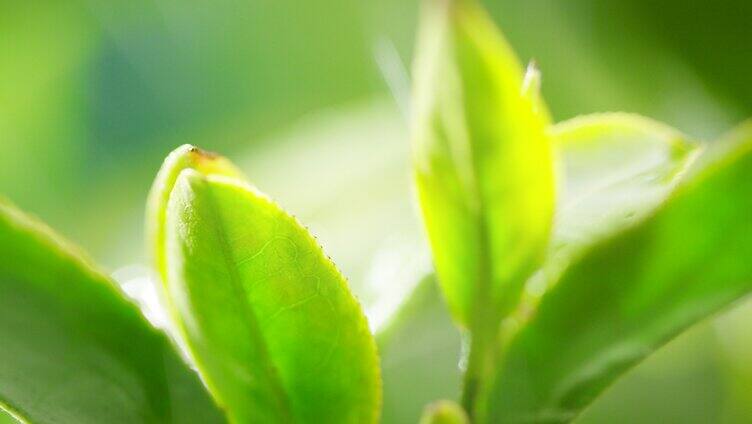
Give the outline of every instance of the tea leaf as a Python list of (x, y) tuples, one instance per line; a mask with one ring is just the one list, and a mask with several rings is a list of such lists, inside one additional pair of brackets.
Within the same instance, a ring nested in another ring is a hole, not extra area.
[(543, 298), (536, 313), (503, 350), (496, 377), (485, 402), (485, 422), (568, 422), (617, 378), (645, 357), (694, 323), (717, 311), (752, 290), (752, 235), (752, 135), (752, 124), (728, 140), (712, 145), (690, 170), (668, 199), (653, 212), (628, 228), (590, 247), (564, 271), (559, 281)]
[[(216, 399), (227, 411), (232, 422), (297, 422), (368, 423), (377, 421), (381, 387), (375, 344), (359, 305), (350, 293), (346, 282), (306, 229), (265, 196), (238, 178), (214, 173), (201, 167), (189, 166), (179, 171), (173, 187), (162, 186), (168, 193), (164, 227), (164, 264), (166, 292), (176, 321), (199, 370)], [(208, 160), (217, 161), (218, 157), (193, 149), (183, 149), (181, 154), (205, 156)], [(166, 167), (184, 164), (180, 160), (166, 162)], [(174, 170), (164, 169), (161, 175), (173, 175)]]
[(151, 327), (133, 304), (127, 301), (112, 281), (94, 268), (71, 246), (43, 225), (26, 216), (5, 201), (0, 202), (0, 347), (0, 409), (6, 409), (21, 419), (36, 423), (152, 423), (222, 422), (222, 415), (213, 404), (196, 374), (187, 367), (165, 336)]
[(242, 173), (224, 157), (208, 153), (190, 145), (182, 145), (169, 154), (156, 177), (147, 202), (146, 223), (149, 246), (157, 271), (162, 279), (166, 278), (166, 262), (165, 236), (166, 230), (165, 225), (167, 204), (173, 187), (181, 171), (185, 169), (195, 169), (205, 174), (226, 175), (232, 177), (242, 177)]
[(546, 264), (549, 269), (561, 267), (582, 249), (596, 241), (639, 220), (661, 203), (669, 193), (698, 152), (698, 144), (674, 129), (639, 115), (620, 113), (605, 113), (578, 117), (555, 125), (551, 131), (560, 165), (558, 200), (552, 242)]
[(494, 323), (518, 303), (524, 280), (540, 265), (548, 242), (554, 203), (554, 184), (550, 142), (545, 132), (549, 119), (538, 93), (539, 76), (533, 68), (524, 82), (522, 69), (515, 55), (489, 18), (474, 1), (435, 1), (428, 1), (417, 49), (413, 145), (414, 155), (414, 171), (421, 207), (441, 285), (453, 315), (458, 322), (473, 328), (473, 321)]

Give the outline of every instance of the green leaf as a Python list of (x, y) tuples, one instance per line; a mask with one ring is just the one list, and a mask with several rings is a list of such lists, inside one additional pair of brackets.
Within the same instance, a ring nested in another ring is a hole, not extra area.
[(171, 155), (160, 175), (178, 175), (157, 182), (155, 190), (164, 193), (167, 205), (153, 208), (165, 210), (163, 252), (155, 257), (164, 259), (165, 284), (170, 307), (180, 331), (201, 373), (215, 398), (227, 411), (232, 422), (369, 423), (378, 421), (381, 385), (375, 344), (359, 305), (350, 293), (346, 282), (304, 227), (265, 196), (239, 178), (215, 173), (215, 167), (194, 166), (205, 160), (226, 162), (197, 149), (183, 147), (175, 154), (195, 157), (185, 160)]
[(222, 422), (222, 415), (212, 403), (197, 375), (188, 368), (165, 336), (150, 326), (134, 305), (127, 301), (111, 280), (95, 269), (72, 247), (43, 225), (31, 219), (4, 201), (0, 201), (0, 341), (0, 407), (25, 420), (36, 423), (148, 423)]
[(423, 416), (421, 417), (420, 424), (469, 424), (470, 422), (464, 410), (458, 405), (452, 401), (442, 400), (430, 404), (426, 409)]
[[(554, 183), (550, 141), (545, 132), (549, 119), (538, 93), (539, 77), (534, 69), (524, 83), (522, 69), (512, 50), (487, 16), (474, 1), (435, 1), (428, 1), (417, 48), (413, 144), (415, 177), (422, 211), (440, 283), (453, 315), (458, 322), (473, 328), (473, 321), (494, 321), (517, 305), (525, 278), (540, 265), (548, 243), (554, 203)], [(494, 317), (482, 316), (492, 310)]]
[(578, 117), (555, 125), (551, 130), (557, 155), (560, 160), (558, 198), (552, 243), (546, 265), (550, 269), (558, 269), (567, 263), (571, 257), (594, 242), (639, 220), (661, 203), (670, 192), (699, 151), (698, 145), (676, 130), (650, 119), (637, 115), (622, 113), (604, 113)]
[(717, 311), (752, 290), (752, 213), (752, 124), (728, 140), (714, 145), (699, 159), (664, 203), (653, 212), (628, 228), (597, 243), (581, 254), (563, 273), (559, 281), (543, 298), (535, 315), (511, 340), (503, 351), (497, 374), (485, 400), (485, 422), (568, 422), (617, 378), (648, 355), (694, 323)]
[(429, 0), (421, 25), (417, 50), (413, 145), (413, 166), (419, 199), (438, 277), (451, 312), (457, 322), (471, 331), (462, 403), (470, 412), (481, 383), (491, 372), (495, 335), (499, 322), (519, 304), (525, 281), (541, 264), (548, 246), (554, 206), (554, 180), (550, 137), (545, 133), (550, 120), (539, 95), (540, 75), (532, 65), (525, 79), (518, 60), (490, 19), (474, 0)]
[(376, 337), (381, 358), (381, 364), (384, 386), (383, 422), (390, 423), (417, 422), (426, 404), (437, 399), (458, 399), (460, 394), (461, 376), (459, 366), (461, 343), (460, 333), (453, 324), (439, 292), (435, 277), (429, 275), (419, 283), (398, 311)]
[(242, 177), (242, 173), (232, 164), (226, 158), (203, 151), (191, 145), (182, 145), (169, 154), (156, 177), (147, 202), (146, 222), (149, 247), (158, 273), (163, 280), (166, 278), (166, 253), (165, 244), (167, 204), (173, 187), (181, 171), (185, 169), (195, 169), (205, 174), (211, 174), (224, 175), (232, 177)]

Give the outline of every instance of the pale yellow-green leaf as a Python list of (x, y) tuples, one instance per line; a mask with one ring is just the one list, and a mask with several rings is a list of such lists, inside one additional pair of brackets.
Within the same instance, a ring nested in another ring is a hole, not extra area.
[[(413, 130), (414, 171), (421, 208), (440, 282), (454, 317), (462, 324), (473, 326), (472, 321), (496, 320), (517, 304), (524, 281), (541, 262), (548, 243), (554, 204), (554, 184), (551, 145), (546, 129), (549, 123), (548, 113), (539, 96), (540, 77), (534, 67), (523, 79), (523, 69), (514, 53), (484, 11), (473, 1), (427, 1), (421, 25), (415, 65), (415, 99)], [(492, 316), (472, 317), (481, 311), (493, 311)]]

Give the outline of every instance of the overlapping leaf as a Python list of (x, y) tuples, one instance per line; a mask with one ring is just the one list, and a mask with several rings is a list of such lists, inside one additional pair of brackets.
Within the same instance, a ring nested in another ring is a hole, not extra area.
[(171, 310), (182, 335), (212, 393), (234, 422), (300, 422), (365, 423), (377, 421), (381, 386), (375, 345), (359, 306), (350, 293), (345, 281), (305, 228), (266, 197), (227, 170), (222, 159), (190, 147), (183, 147), (169, 158), (155, 184), (150, 211), (164, 211), (152, 213), (157, 266), (161, 269)]

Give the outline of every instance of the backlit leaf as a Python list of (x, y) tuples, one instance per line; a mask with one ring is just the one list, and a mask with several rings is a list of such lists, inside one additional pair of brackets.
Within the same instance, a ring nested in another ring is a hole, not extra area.
[(522, 68), (513, 52), (489, 18), (474, 1), (435, 1), (428, 1), (417, 46), (415, 101), (413, 137), (414, 170), (421, 207), (440, 283), (453, 315), (462, 324), (473, 326), (472, 321), (495, 320), (495, 317), (471, 317), (490, 310), (500, 317), (517, 305), (524, 280), (541, 262), (548, 242), (554, 203), (554, 183), (550, 141), (545, 131), (549, 121), (547, 112), (539, 97), (539, 75), (533, 67), (524, 81)]
[(346, 282), (304, 227), (265, 196), (223, 167), (215, 174), (215, 168), (198, 166), (204, 159), (215, 162), (224, 160), (193, 148), (181, 148), (175, 155), (198, 155), (195, 160), (168, 160), (159, 175), (178, 175), (175, 179), (158, 180), (155, 190), (168, 194), (159, 197), (166, 201), (163, 252), (155, 258), (163, 257), (166, 292), (175, 321), (201, 373), (215, 398), (227, 411), (232, 422), (364, 423), (377, 422), (380, 403), (381, 384), (375, 345), (359, 305), (350, 293)]

